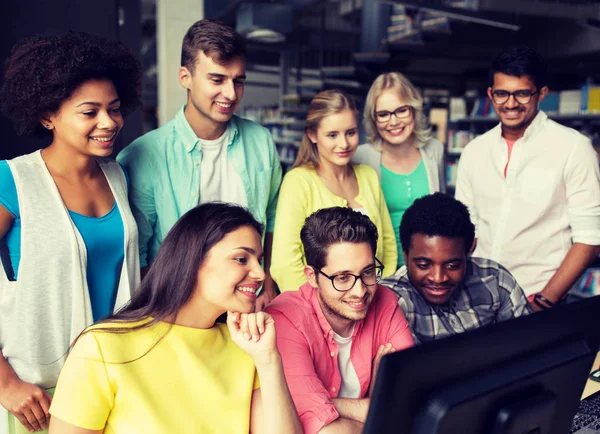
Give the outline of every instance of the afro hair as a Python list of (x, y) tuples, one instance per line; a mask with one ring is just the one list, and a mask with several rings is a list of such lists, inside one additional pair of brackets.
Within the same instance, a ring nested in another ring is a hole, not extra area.
[(447, 238), (462, 238), (464, 242), (465, 252), (468, 253), (473, 243), (475, 235), (475, 227), (471, 221), (468, 209), (463, 203), (450, 196), (438, 192), (418, 199), (407, 209), (402, 218), (399, 230), (403, 252), (408, 252), (411, 245), (412, 235), (417, 233), (429, 236), (439, 236)]
[(40, 119), (47, 114), (56, 113), (63, 102), (69, 98), (80, 85), (89, 80), (98, 79), (108, 79), (113, 83), (121, 102), (121, 109), (124, 114), (130, 113), (139, 105), (141, 86), (141, 72), (139, 62), (128, 48), (119, 42), (95, 35), (73, 32), (60, 35), (28, 37), (17, 43), (5, 65), (3, 83), (0, 89), (0, 109), (13, 123), (17, 134), (41, 136), (52, 134), (41, 126)]

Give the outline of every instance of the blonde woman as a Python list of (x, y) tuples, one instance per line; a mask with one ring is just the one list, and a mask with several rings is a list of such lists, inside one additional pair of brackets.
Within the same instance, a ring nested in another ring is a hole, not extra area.
[(304, 136), (294, 167), (284, 178), (280, 192), (275, 223), (271, 273), (281, 291), (296, 290), (307, 281), (303, 272), (306, 262), (300, 238), (300, 231), (306, 218), (319, 209), (339, 206), (352, 208), (365, 214), (374, 222), (379, 235), (376, 256), (384, 265), (384, 277), (394, 272), (397, 260), (396, 242), (391, 221), (377, 175), (374, 170), (365, 165), (350, 163), (359, 143), (357, 108), (353, 99), (337, 90), (327, 90), (316, 95), (309, 106)]
[[(367, 134), (368, 143), (359, 147), (351, 161), (369, 165), (377, 172), (394, 229), (398, 252), (402, 251), (399, 234), (400, 222), (405, 211), (417, 198), (440, 191), (445, 193), (445, 177), (444, 152), (442, 143), (431, 137), (423, 109), (423, 99), (420, 93), (406, 77), (399, 73), (383, 73), (373, 82), (367, 96), (364, 111), (364, 123)], [(400, 253), (397, 258), (397, 267), (404, 265), (403, 257)]]

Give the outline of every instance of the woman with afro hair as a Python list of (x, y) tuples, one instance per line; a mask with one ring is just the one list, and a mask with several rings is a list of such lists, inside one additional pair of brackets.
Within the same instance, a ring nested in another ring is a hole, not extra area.
[[(128, 205), (126, 176), (119, 164), (109, 159), (116, 137), (123, 125), (123, 115), (135, 109), (139, 100), (141, 75), (138, 62), (129, 50), (120, 43), (97, 36), (73, 32), (56, 36), (38, 36), (24, 39), (14, 47), (5, 67), (0, 96), (0, 109), (13, 123), (17, 133), (48, 137), (49, 145), (42, 150), (7, 161), (0, 161), (0, 237), (8, 249), (8, 259), (0, 270), (0, 403), (8, 412), (8, 430), (9, 434), (45, 430), (48, 425), (51, 396), (70, 344), (90, 324), (109, 315), (128, 301), (139, 282), (139, 266), (136, 225)], [(0, 433), (8, 431), (0, 426)]]

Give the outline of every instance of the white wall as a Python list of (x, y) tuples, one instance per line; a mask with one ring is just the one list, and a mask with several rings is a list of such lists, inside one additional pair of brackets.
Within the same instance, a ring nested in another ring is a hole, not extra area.
[(180, 65), (181, 49), (183, 38), (188, 28), (194, 23), (204, 17), (204, 0), (157, 0), (157, 56), (158, 78), (158, 112), (159, 126), (172, 119), (186, 100), (186, 90), (179, 84), (178, 73)]

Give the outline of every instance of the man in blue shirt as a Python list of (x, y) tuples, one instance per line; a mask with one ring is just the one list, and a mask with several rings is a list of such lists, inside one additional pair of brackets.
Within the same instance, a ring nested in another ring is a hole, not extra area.
[(187, 102), (171, 121), (137, 139), (118, 155), (117, 160), (124, 166), (130, 177), (130, 203), (139, 228), (140, 261), (143, 275), (151, 264), (163, 239), (179, 217), (198, 204), (214, 201), (232, 202), (247, 207), (266, 228), (264, 243), (266, 279), (262, 293), (257, 302), (258, 311), (275, 296), (274, 284), (268, 273), (277, 199), (282, 173), (280, 162), (272, 137), (265, 127), (232, 114), (243, 97), (246, 66), (246, 49), (243, 37), (221, 22), (204, 19), (193, 24), (184, 36), (179, 77), (180, 84), (187, 89)]

